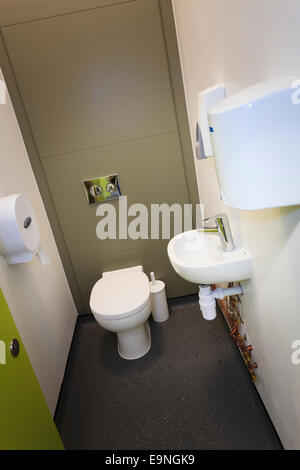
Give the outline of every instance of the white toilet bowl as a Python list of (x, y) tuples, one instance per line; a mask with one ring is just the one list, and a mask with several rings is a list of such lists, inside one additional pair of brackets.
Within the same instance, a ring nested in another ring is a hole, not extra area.
[(118, 346), (119, 354), (125, 359), (131, 360), (140, 358), (148, 352), (151, 346), (151, 335), (148, 320), (151, 313), (151, 309), (150, 288), (149, 281), (143, 270), (142, 266), (103, 273), (103, 277), (95, 284), (92, 290), (90, 300), (90, 306), (96, 320), (100, 326), (109, 331), (116, 333), (118, 338)]

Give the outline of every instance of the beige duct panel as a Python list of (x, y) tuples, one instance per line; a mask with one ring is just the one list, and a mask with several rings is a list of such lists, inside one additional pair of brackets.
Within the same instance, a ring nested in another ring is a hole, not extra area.
[[(88, 305), (88, 289), (82, 286), (83, 279), (85, 286), (91, 286), (104, 270), (118, 269), (122, 258), (130, 263), (145, 264), (147, 269), (159, 270), (165, 279), (172, 279), (173, 284), (169, 286), (173, 295), (181, 295), (187, 292), (180, 278), (174, 274), (168, 258), (166, 249), (167, 241), (155, 240), (99, 240), (96, 236), (96, 226), (100, 219), (96, 214), (97, 205), (88, 206), (81, 182), (84, 178), (100, 175), (111, 174), (115, 172), (119, 174), (122, 193), (128, 196), (128, 205), (139, 202), (145, 204), (150, 209), (151, 203), (189, 203), (183, 168), (180, 145), (177, 132), (164, 135), (93, 149), (85, 150), (57, 157), (43, 159), (43, 165), (71, 257), (86, 302)], [(110, 203), (115, 206), (118, 219), (118, 201)], [(189, 291), (193, 290), (193, 286), (189, 285)]]
[[(122, 194), (127, 196), (129, 205), (136, 203), (144, 203), (149, 209), (151, 204), (165, 203), (172, 204), (176, 202), (182, 204), (189, 202), (183, 171), (179, 141), (177, 133), (165, 135), (93, 149), (85, 150), (62, 156), (43, 159), (43, 165), (50, 189), (52, 193), (56, 209), (72, 259), (77, 259), (83, 252), (85, 257), (95, 253), (118, 251), (132, 248), (138, 245), (147, 245), (149, 240), (109, 240), (101, 241), (96, 238), (96, 224), (100, 220), (96, 215), (97, 204), (88, 205), (82, 184), (83, 180), (98, 176), (118, 173)], [(118, 212), (118, 202), (112, 202)]]
[(136, 1), (134, 0), (50, 0), (0, 0), (0, 26), (13, 24), (30, 21), (57, 15), (65, 14), (77, 11), (123, 3), (127, 3), (129, 1)]
[(177, 128), (158, 3), (154, 0), (140, 0), (110, 7), (3, 28), (3, 33), (27, 113), (41, 158), (73, 151), (175, 131)]

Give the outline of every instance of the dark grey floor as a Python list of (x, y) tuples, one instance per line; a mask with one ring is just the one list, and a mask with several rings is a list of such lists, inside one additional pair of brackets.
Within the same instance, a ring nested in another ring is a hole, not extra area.
[(169, 302), (171, 316), (168, 322), (161, 324), (151, 322), (152, 348), (147, 355), (137, 361), (127, 361), (120, 358), (117, 352), (116, 336), (100, 328), (92, 317), (81, 317), (78, 321), (55, 419), (66, 449), (141, 450), (239, 449), (281, 449), (281, 445), (247, 372), (239, 353), (229, 336), (229, 332), (221, 313), (214, 322), (206, 322), (201, 316), (197, 296), (191, 296)]

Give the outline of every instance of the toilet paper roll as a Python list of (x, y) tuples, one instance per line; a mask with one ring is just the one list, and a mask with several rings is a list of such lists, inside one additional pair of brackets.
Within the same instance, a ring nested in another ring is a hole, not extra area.
[[(22, 194), (17, 194), (0, 198), (0, 252), (5, 258), (8, 264), (25, 263), (31, 261), (36, 254), (40, 254), (41, 247), (40, 242), (40, 236), (38, 222), (33, 209), (26, 196)], [(44, 256), (40, 256), (41, 263)]]

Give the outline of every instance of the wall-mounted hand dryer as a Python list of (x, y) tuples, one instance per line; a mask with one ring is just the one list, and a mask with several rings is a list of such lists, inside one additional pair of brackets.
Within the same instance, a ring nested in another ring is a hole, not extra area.
[(227, 98), (209, 110), (208, 116), (217, 173), (222, 200), (226, 205), (240, 209), (251, 210), (300, 204), (300, 76), (287, 76), (254, 85)]

